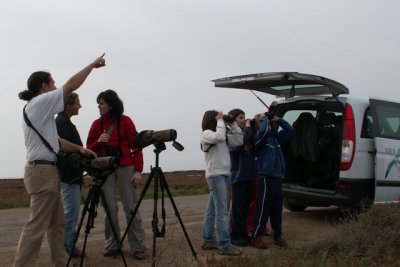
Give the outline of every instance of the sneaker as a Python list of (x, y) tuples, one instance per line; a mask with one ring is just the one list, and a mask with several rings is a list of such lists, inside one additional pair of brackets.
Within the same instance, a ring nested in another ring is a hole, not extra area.
[(202, 247), (200, 247), (204, 250), (209, 250), (218, 249), (217, 245), (215, 243), (207, 242), (203, 242)]
[(280, 238), (281, 239), (278, 239), (274, 241), (274, 245), (281, 247), (287, 247), (287, 243), (284, 239)]
[(273, 230), (271, 230), (267, 227), (265, 227), (262, 231), (262, 235), (265, 236), (270, 236), (272, 231)]
[(249, 243), (248, 239), (242, 238), (238, 238), (240, 239), (231, 239), (231, 242), (233, 245), (242, 247), (250, 245), (249, 244)]
[(220, 255), (235, 256), (237, 256), (241, 254), (242, 253), (241, 249), (240, 249), (236, 247), (233, 246), (229, 249), (225, 250), (219, 249), (218, 251)]
[(104, 257), (112, 257), (117, 254), (118, 251), (115, 249), (106, 249), (104, 253), (103, 254)]
[(268, 246), (266, 242), (264, 241), (259, 237), (250, 237), (250, 245), (253, 247), (260, 249), (268, 249)]
[(138, 260), (145, 260), (146, 256), (146, 253), (143, 251), (135, 251), (133, 254), (134, 258)]

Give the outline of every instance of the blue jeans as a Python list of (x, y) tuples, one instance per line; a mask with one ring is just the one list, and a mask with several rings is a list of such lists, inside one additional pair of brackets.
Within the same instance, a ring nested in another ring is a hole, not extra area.
[(207, 182), (210, 189), (208, 204), (205, 215), (203, 224), (202, 237), (204, 242), (216, 243), (219, 249), (224, 250), (229, 250), (232, 246), (230, 238), (228, 220), (227, 197), (227, 190), (228, 176), (216, 176), (214, 177), (207, 178)]
[(61, 181), (61, 192), (64, 211), (64, 220), (65, 224), (64, 229), (64, 246), (68, 254), (72, 248), (78, 220), (79, 216), (80, 206), (80, 184), (68, 184)]

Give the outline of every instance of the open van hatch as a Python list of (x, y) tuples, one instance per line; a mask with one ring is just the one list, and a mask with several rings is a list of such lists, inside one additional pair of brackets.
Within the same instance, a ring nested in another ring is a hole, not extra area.
[(341, 94), (348, 94), (349, 92), (347, 87), (333, 80), (320, 76), (299, 73), (297, 72), (272, 72), (270, 73), (264, 73), (252, 74), (223, 78), (212, 80), (215, 84), (215, 87), (220, 87), (244, 89), (259, 91), (280, 97), (290, 98), (295, 96), (308, 95), (321, 95), (330, 94), (335, 97)]

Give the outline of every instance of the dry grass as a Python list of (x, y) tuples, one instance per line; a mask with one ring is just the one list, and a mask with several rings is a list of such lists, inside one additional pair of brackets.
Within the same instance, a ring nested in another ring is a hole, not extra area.
[(207, 259), (207, 266), (216, 266), (220, 267), (227, 266), (237, 267), (246, 266), (350, 266), (358, 267), (365, 266), (400, 266), (400, 204), (388, 204), (384, 205), (375, 205), (370, 209), (360, 214), (344, 218), (340, 224), (338, 234), (329, 239), (310, 245), (299, 248), (289, 248), (261, 253), (251, 258), (247, 257), (243, 257), (224, 259), (220, 260), (211, 258)]

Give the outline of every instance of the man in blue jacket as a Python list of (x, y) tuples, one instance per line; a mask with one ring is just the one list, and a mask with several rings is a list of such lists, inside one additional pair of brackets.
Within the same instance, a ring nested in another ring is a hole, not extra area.
[[(282, 237), (282, 211), (283, 197), (282, 182), (285, 172), (285, 162), (281, 146), (289, 136), (293, 130), (290, 124), (283, 119), (271, 112), (262, 116), (260, 122), (260, 127), (255, 136), (255, 144), (256, 148), (259, 152), (257, 160), (257, 173), (260, 180), (259, 187), (257, 194), (257, 203), (256, 214), (254, 222), (254, 227), (251, 238), (251, 245), (257, 248), (266, 249), (268, 245), (260, 238), (262, 230), (265, 226), (270, 216), (271, 224), (274, 234), (274, 244), (281, 247), (286, 246), (286, 242)], [(279, 130), (280, 126), (283, 129)]]

